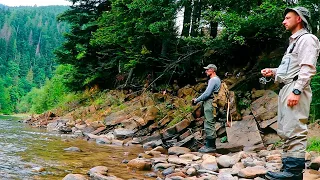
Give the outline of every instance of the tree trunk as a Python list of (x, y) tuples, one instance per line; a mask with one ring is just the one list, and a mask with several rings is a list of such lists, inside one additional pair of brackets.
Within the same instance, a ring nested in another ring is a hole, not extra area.
[(164, 57), (167, 55), (168, 44), (168, 40), (167, 39), (163, 39), (162, 42), (161, 56)]
[(191, 7), (192, 0), (185, 0), (184, 5), (185, 9), (184, 13), (183, 26), (181, 37), (182, 36), (188, 37), (189, 36), (190, 28), (191, 17), (192, 11), (192, 5)]
[(210, 36), (214, 38), (217, 36), (218, 28), (218, 23), (216, 22), (210, 22)]
[(198, 35), (198, 31), (200, 19), (201, 13), (201, 0), (194, 0), (194, 3), (192, 15), (192, 19), (191, 34), (192, 37), (196, 37)]

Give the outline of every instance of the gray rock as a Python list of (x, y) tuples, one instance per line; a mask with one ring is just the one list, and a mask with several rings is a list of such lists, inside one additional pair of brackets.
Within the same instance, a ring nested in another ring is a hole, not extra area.
[(210, 155), (208, 154), (204, 154), (202, 158), (203, 160), (203, 162), (201, 164), (202, 169), (205, 169), (211, 171), (217, 171), (219, 170), (217, 162), (215, 156)]
[(75, 152), (82, 152), (82, 150), (80, 148), (76, 147), (68, 147), (70, 148), (65, 148), (64, 151)]
[(173, 173), (174, 171), (174, 167), (170, 167), (166, 169), (161, 173), (165, 176), (166, 176)]
[(232, 125), (232, 127), (227, 128), (228, 142), (229, 143), (225, 143), (233, 146), (237, 146), (241, 145), (244, 147), (248, 147), (255, 146), (257, 150), (258, 149), (260, 148), (260, 149), (264, 148), (263, 142), (258, 128), (253, 116), (246, 116), (245, 118), (244, 116), (242, 121), (234, 121)]
[(97, 138), (96, 141), (97, 144), (111, 144), (112, 142), (108, 139), (104, 137), (99, 137), (101, 138)]
[(144, 174), (146, 177), (155, 177), (153, 178), (157, 177), (157, 174), (153, 172), (148, 173)]
[(116, 129), (115, 128), (114, 133), (115, 137), (120, 138), (128, 137), (132, 137), (136, 131), (128, 129), (120, 128)]
[(218, 156), (217, 161), (218, 165), (224, 168), (232, 167), (235, 163), (232, 157), (231, 157), (227, 155), (223, 155), (219, 157)]
[(87, 180), (89, 179), (85, 176), (80, 174), (69, 174), (65, 176), (62, 180)]
[(183, 147), (172, 147), (168, 149), (168, 154), (173, 155), (180, 155), (185, 154), (191, 152), (191, 150), (187, 148)]

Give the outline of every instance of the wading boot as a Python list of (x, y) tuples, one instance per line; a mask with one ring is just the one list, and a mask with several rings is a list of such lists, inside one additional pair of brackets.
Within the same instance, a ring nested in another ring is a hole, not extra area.
[(268, 171), (266, 175), (265, 174), (266, 179), (271, 180), (303, 180), (303, 170), (305, 167), (305, 160), (304, 158), (300, 158), (286, 157), (287, 158), (282, 158), (283, 168), (282, 166), (282, 171), (278, 172), (274, 172)]
[(198, 151), (198, 152), (203, 153), (211, 153), (216, 152), (216, 147), (215, 140), (217, 139), (206, 139), (205, 146), (201, 147)]

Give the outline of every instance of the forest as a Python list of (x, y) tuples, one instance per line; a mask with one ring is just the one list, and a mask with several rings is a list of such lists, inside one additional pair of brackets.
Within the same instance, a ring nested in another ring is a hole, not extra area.
[[(196, 83), (196, 77), (204, 77), (202, 67), (210, 63), (216, 64), (219, 68), (218, 75), (223, 78), (229, 74), (236, 76), (246, 77), (244, 82), (233, 90), (244, 92), (260, 87), (258, 79), (261, 68), (278, 66), (287, 46), (290, 33), (285, 31), (282, 24), (284, 8), (300, 5), (309, 8), (312, 17), (311, 21), (313, 34), (319, 36), (319, 0), (304, 0), (298, 1), (284, 0), (255, 0), (243, 1), (229, 0), (223, 1), (215, 0), (69, 0), (74, 4), (69, 7), (54, 6), (46, 7), (24, 7), (12, 8), (2, 7), (0, 11), (0, 46), (4, 53), (0, 54), (1, 62), (0, 101), (2, 113), (31, 112), (40, 113), (58, 106), (72, 100), (80, 92), (94, 87), (101, 90), (112, 89), (126, 89), (141, 90), (146, 83), (150, 91), (157, 91), (164, 89), (175, 81), (181, 86)], [(320, 113), (316, 110), (320, 108), (320, 77), (318, 72), (311, 83), (313, 90), (313, 97), (311, 117), (315, 119), (320, 119)]]
[(17, 111), (17, 105), (26, 94), (31, 91), (32, 88), (39, 88), (43, 86), (46, 80), (52, 78), (54, 70), (57, 64), (55, 60), (53, 51), (63, 43), (64, 39), (62, 34), (66, 31), (68, 27), (67, 23), (56, 21), (56, 16), (69, 8), (62, 6), (40, 7), (17, 7), (11, 8), (4, 6), (0, 6), (0, 47), (1, 51), (0, 58), (0, 96), (1, 112), (5, 114), (9, 114)]

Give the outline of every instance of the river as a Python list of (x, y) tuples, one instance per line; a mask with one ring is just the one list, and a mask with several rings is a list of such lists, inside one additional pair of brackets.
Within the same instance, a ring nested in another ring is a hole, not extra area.
[[(90, 142), (80, 139), (71, 139), (67, 136), (63, 136), (55, 134), (50, 134), (43, 130), (29, 127), (24, 124), (19, 122), (16, 118), (4, 116), (0, 116), (0, 179), (9, 179), (38, 180), (51, 179), (49, 180), (61, 179), (66, 175), (70, 173), (86, 174), (90, 168), (97, 166), (105, 166), (109, 168), (109, 173), (123, 179), (147, 179), (144, 175), (146, 172), (128, 169), (126, 165), (121, 162), (124, 160), (130, 160), (135, 158), (144, 150), (140, 147), (124, 147), (105, 145), (99, 145), (94, 142)], [(63, 150), (70, 147), (79, 147), (83, 152), (67, 152)], [(43, 171), (38, 172), (39, 169), (43, 169)]]

